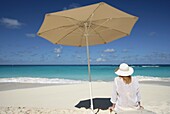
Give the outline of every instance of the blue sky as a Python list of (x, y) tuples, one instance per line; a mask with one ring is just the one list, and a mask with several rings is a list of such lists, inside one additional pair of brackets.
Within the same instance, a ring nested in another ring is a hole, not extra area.
[(69, 46), (55, 45), (44, 39), (36, 35), (42, 23), (45, 14), (69, 9), (88, 5), (100, 2), (105, 2), (119, 9), (131, 14), (139, 17), (139, 19), (132, 31), (131, 35), (109, 43), (104, 45), (90, 46), (91, 64), (119, 64), (122, 62), (126, 62), (130, 64), (170, 64), (170, 39), (169, 35), (170, 31), (170, 0), (101, 0), (36, 0), (0, 0), (0, 64), (87, 64), (86, 49), (85, 47), (75, 47)]

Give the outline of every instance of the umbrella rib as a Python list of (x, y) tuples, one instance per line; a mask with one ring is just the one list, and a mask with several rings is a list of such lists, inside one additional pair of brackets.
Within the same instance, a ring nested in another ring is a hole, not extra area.
[(49, 14), (47, 15), (58, 16), (71, 19), (76, 21), (81, 22), (81, 21), (74, 18), (69, 17), (61, 15), (55, 15)]
[(101, 23), (99, 27), (98, 25), (95, 29), (100, 28), (100, 26), (104, 25), (105, 23), (109, 21), (109, 19), (106, 19), (102, 24)]
[(83, 32), (80, 28), (78, 24), (73, 22), (74, 21), (69, 20), (69, 18), (66, 19), (68, 20), (73, 24), (78, 27), (78, 29), (82, 32)]
[(138, 17), (121, 17), (117, 18), (109, 17), (110, 18), (106, 18), (95, 20), (93, 20), (93, 22), (98, 21), (110, 19), (110, 20), (113, 19), (118, 19), (127, 18), (136, 19)]
[(39, 35), (49, 31), (62, 28), (67, 27), (72, 27), (76, 25), (68, 25), (66, 26), (59, 26), (61, 27), (54, 28), (44, 31), (40, 33), (39, 34)]
[(95, 12), (103, 3), (102, 1), (97, 7), (87, 19), (86, 22), (92, 17)]
[[(53, 16), (57, 16), (64, 17), (64, 18), (73, 20), (77, 21), (81, 23), (83, 21), (78, 20), (74, 18), (69, 17), (61, 15), (54, 15), (50, 14)], [(73, 23), (73, 21), (69, 21), (74, 25), (79, 26), (78, 24)], [(79, 28), (79, 29), (81, 32), (83, 31)], [(49, 13), (48, 15), (50, 15)]]
[(91, 25), (93, 16), (97, 9), (102, 5), (103, 5), (103, 2), (101, 2), (93, 12), (87, 19), (86, 22), (89, 20), (90, 21), (89, 26), (87, 29), (87, 33), (88, 32)]
[[(116, 29), (110, 28), (105, 26), (99, 25), (92, 23), (93, 25), (102, 27), (105, 28), (106, 28), (117, 31), (118, 32), (125, 33), (123, 34), (129, 35), (129, 34)], [(98, 27), (98, 28), (99, 28), (100, 27)]]
[(78, 29), (78, 27), (76, 28), (72, 31), (71, 31), (64, 36), (58, 40), (56, 44), (58, 44), (58, 42), (59, 42), (65, 38), (67, 38), (65, 37), (72, 33), (77, 29)]
[(96, 34), (102, 39), (105, 44), (107, 43), (104, 39), (100, 34), (101, 33), (99, 33), (91, 27), (93, 31), (95, 31)]

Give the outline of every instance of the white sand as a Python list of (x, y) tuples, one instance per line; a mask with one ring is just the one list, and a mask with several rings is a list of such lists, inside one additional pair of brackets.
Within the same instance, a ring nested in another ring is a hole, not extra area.
[[(88, 83), (82, 83), (84, 84), (65, 85), (47, 86), (43, 87), (18, 89), (14, 90), (0, 91), (0, 114), (6, 113), (10, 114), (10, 112), (16, 114), (20, 113), (21, 114), (75, 114), (83, 114), (89, 112), (89, 110), (85, 109), (81, 109), (75, 108), (75, 105), (79, 103), (79, 101), (89, 99), (89, 87)], [(157, 113), (158, 114), (170, 114), (170, 86), (165, 86), (150, 84), (141, 84), (140, 87), (141, 87), (142, 101), (142, 105), (147, 109)], [(112, 83), (110, 82), (96, 82), (94, 83), (93, 84), (93, 97), (102, 98), (109, 98), (111, 97), (112, 89)], [(104, 113), (109, 114), (109, 113), (108, 109), (104, 111), (99, 111), (99, 113), (97, 114), (101, 114)]]

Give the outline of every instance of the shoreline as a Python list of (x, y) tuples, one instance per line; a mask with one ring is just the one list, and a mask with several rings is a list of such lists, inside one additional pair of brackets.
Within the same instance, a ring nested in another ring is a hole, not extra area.
[[(66, 84), (68, 83), (62, 84), (56, 84), (50, 83), (52, 84), (48, 83), (44, 84), (46, 83), (26, 83), (10, 82), (0, 82), (0, 91), (5, 91), (19, 89), (35, 88), (41, 87), (56, 86), (69, 85), (73, 85), (87, 83), (89, 82), (76, 83), (70, 84), (71, 83)], [(170, 86), (170, 82), (169, 81), (165, 82), (167, 81), (139, 81), (140, 84), (145, 84), (154, 85), (169, 86)], [(112, 81), (107, 82), (105, 81), (95, 81), (92, 83), (112, 83)]]
[(0, 91), (5, 91), (19, 89), (20, 89), (35, 88), (49, 86), (58, 85), (56, 84), (47, 84), (33, 83), (23, 83), (9, 82), (1, 82), (0, 85)]

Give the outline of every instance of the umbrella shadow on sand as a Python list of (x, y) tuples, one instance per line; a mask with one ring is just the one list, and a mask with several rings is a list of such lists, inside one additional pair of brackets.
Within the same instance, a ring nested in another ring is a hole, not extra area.
[[(109, 107), (113, 105), (112, 104), (110, 101), (110, 98), (93, 98), (93, 101), (94, 109), (97, 109), (97, 112), (94, 114), (99, 114), (97, 113), (101, 110), (108, 110)], [(119, 114), (157, 114), (157, 113), (144, 109), (142, 110), (134, 111), (122, 112)], [(84, 108), (89, 109), (90, 107), (90, 99), (86, 99), (88, 100), (84, 100), (80, 101), (77, 105), (74, 106), (77, 108)]]
[[(94, 109), (97, 109), (97, 112), (94, 114), (96, 114), (101, 110), (99, 109), (103, 110), (107, 110), (111, 105), (112, 107), (112, 103), (110, 102), (110, 98), (93, 98), (93, 101)], [(90, 99), (86, 99), (88, 100), (84, 100), (80, 101), (76, 106), (75, 104), (75, 107), (80, 108), (84, 108), (89, 109), (90, 107)]]

